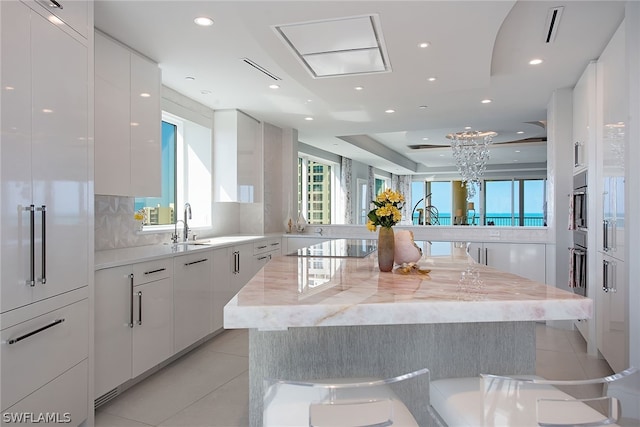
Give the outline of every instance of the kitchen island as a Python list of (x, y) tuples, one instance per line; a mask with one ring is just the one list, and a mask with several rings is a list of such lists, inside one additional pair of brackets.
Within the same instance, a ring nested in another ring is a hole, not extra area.
[[(425, 367), (430, 369), (432, 378), (472, 376), (481, 373), (508, 374), (531, 374), (535, 372), (535, 321), (591, 318), (592, 300), (476, 263), (467, 255), (465, 243), (451, 243), (448, 255), (424, 256), (419, 263), (421, 270), (431, 270), (423, 275), (416, 268), (404, 275), (397, 269), (389, 273), (379, 272), (375, 250), (371, 252), (371, 240), (338, 240), (324, 243), (325, 249), (274, 258), (226, 305), (223, 323), (226, 329), (250, 328), (250, 419), (253, 426), (262, 426), (263, 379), (268, 377), (295, 380), (350, 377), (391, 377)], [(428, 389), (425, 394), (401, 396), (421, 425), (430, 425), (425, 403), (428, 399)], [(329, 245), (349, 246), (351, 251), (337, 250)], [(428, 242), (419, 242), (428, 254)]]

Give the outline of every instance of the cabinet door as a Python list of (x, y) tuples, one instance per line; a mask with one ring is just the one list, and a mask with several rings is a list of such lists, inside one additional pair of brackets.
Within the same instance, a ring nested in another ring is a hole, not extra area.
[(131, 266), (126, 266), (99, 270), (95, 274), (95, 330), (94, 334), (95, 362), (95, 398), (101, 396), (131, 378), (132, 370), (132, 328), (133, 298), (132, 291), (133, 287)]
[(44, 299), (88, 284), (88, 213), (89, 209), (88, 120), (88, 52), (86, 47), (48, 21), (34, 13), (32, 17), (32, 82), (33, 86), (32, 103), (32, 172), (34, 191), (33, 204), (46, 206), (46, 213), (40, 212), (36, 233), (37, 238), (36, 277), (44, 284), (34, 287), (34, 300)]
[(233, 258), (231, 248), (220, 248), (213, 251), (213, 269), (212, 292), (213, 303), (211, 332), (217, 331), (223, 328), (223, 313), (224, 307), (235, 294), (230, 278), (233, 273), (229, 266), (229, 260)]
[(471, 257), (478, 263), (483, 264), (485, 264), (484, 247), (485, 246), (481, 243), (476, 243), (474, 242), (469, 244), (468, 248), (468, 252)]
[(595, 63), (591, 63), (586, 68), (573, 90), (573, 145), (574, 174), (587, 168), (590, 148), (596, 142), (592, 140), (592, 135), (595, 123), (594, 118), (595, 108), (594, 110), (596, 91), (596, 67)]
[(68, 26), (74, 30), (84, 38), (88, 37), (89, 10), (87, 1), (67, 0), (59, 0), (58, 2), (62, 7), (56, 7), (52, 2), (45, 0), (36, 0), (36, 2), (48, 12), (54, 15), (64, 22)]
[(30, 278), (30, 228), (29, 213), (23, 209), (29, 206), (32, 200), (31, 175), (31, 80), (30, 28), (29, 24), (30, 10), (19, 2), (3, 2), (0, 5), (1, 10), (0, 39), (2, 56), (0, 77), (2, 90), (0, 114), (1, 137), (0, 150), (0, 176), (1, 180), (0, 199), (0, 217), (1, 235), (0, 244), (1, 312), (30, 303), (32, 299), (32, 289), (27, 282)]
[(131, 52), (130, 63), (131, 84), (130, 95), (131, 114), (130, 143), (131, 196), (157, 197), (161, 196), (161, 124), (160, 93), (160, 69), (156, 64)]
[(624, 261), (617, 260), (603, 255), (600, 279), (601, 285), (597, 295), (601, 309), (599, 319), (598, 348), (613, 370), (618, 371), (628, 368), (628, 339), (627, 335), (628, 313), (627, 307), (628, 293), (628, 286)]
[(238, 163), (237, 167), (238, 173), (238, 201), (249, 203), (262, 202), (263, 183), (262, 150), (262, 145), (260, 137), (260, 123), (254, 119), (238, 111), (237, 116), (237, 159)]
[(128, 195), (131, 178), (130, 169), (130, 52), (112, 40), (100, 33), (96, 32), (95, 37), (95, 184), (95, 194)]
[(257, 271), (253, 254), (253, 244), (245, 244), (247, 245), (234, 246), (232, 249), (232, 284), (235, 291), (234, 294), (240, 291), (245, 284), (254, 276)]
[(136, 286), (134, 290), (134, 317), (133, 340), (133, 363), (132, 376), (135, 377), (165, 360), (173, 354), (173, 305), (172, 278), (167, 278), (160, 280)]
[(545, 248), (544, 244), (501, 243), (496, 243), (488, 242), (484, 244), (485, 264), (503, 271), (515, 274), (538, 282), (545, 283), (546, 265)]
[(210, 332), (212, 320), (211, 316), (213, 308), (211, 299), (212, 291), (212, 250), (174, 258), (174, 352), (178, 352), (204, 337)]

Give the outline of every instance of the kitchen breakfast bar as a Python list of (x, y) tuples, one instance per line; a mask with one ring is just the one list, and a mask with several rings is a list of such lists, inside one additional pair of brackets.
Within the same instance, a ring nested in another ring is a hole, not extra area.
[[(224, 325), (226, 329), (249, 329), (250, 420), (252, 426), (262, 426), (263, 379), (268, 378), (291, 380), (309, 380), (333, 378), (387, 378), (429, 367), (431, 379), (472, 376), (482, 373), (505, 374), (535, 374), (535, 321), (591, 318), (593, 307), (590, 299), (476, 263), (468, 256), (465, 243), (451, 242), (448, 253), (436, 256), (430, 255), (430, 242), (416, 242), (423, 248), (423, 256), (414, 268), (385, 273), (378, 270), (374, 240), (333, 240), (283, 256), (273, 258), (224, 308)], [(420, 425), (431, 425), (427, 409), (428, 389), (401, 397)]]

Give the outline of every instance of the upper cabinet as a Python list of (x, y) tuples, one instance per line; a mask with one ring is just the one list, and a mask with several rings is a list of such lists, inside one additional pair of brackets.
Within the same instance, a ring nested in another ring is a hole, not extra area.
[(161, 192), (161, 110), (160, 106), (161, 86), (161, 72), (156, 64), (97, 31), (95, 37), (95, 194), (145, 197), (160, 196)]
[(263, 179), (261, 123), (255, 119), (238, 110), (220, 110), (214, 112), (214, 181), (218, 183), (214, 196), (214, 200), (223, 202), (234, 201), (249, 203), (262, 202), (263, 188)]
[(588, 65), (575, 87), (573, 93), (573, 151), (574, 173), (580, 172), (588, 167), (589, 152), (595, 146), (596, 116), (596, 64), (593, 62)]
[[(49, 0), (36, 0), (26, 3), (33, 3), (39, 6), (33, 8), (42, 12), (42, 8), (48, 13), (53, 15), (84, 38), (88, 38), (89, 30), (89, 18), (90, 14), (89, 7), (89, 3), (85, 1), (69, 0), (58, 0), (54, 2)], [(52, 22), (56, 22), (50, 19)]]

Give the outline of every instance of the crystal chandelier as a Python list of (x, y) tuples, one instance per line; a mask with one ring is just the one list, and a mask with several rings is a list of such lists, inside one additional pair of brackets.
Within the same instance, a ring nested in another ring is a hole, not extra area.
[(467, 189), (467, 199), (470, 200), (476, 195), (476, 185), (479, 189), (480, 183), (480, 178), (484, 173), (486, 168), (486, 164), (489, 159), (489, 146), (492, 142), (492, 138), (498, 134), (494, 132), (465, 131), (449, 134), (446, 137), (452, 141), (451, 145), (457, 168)]

